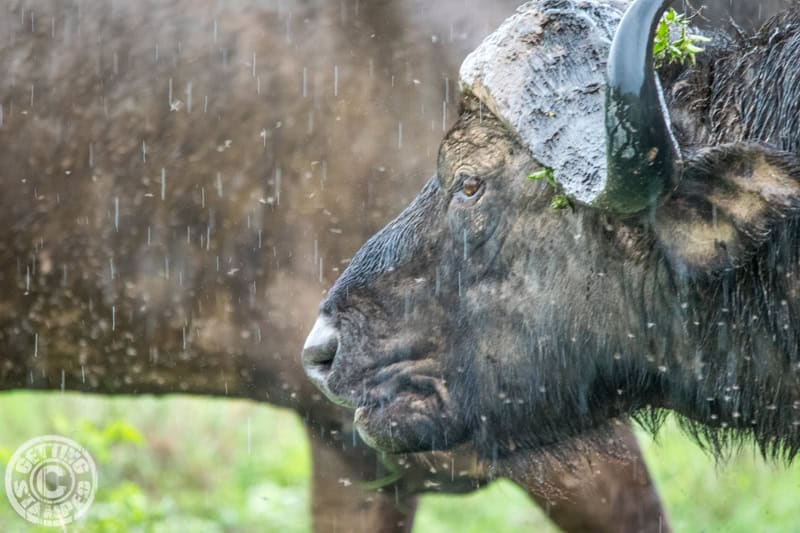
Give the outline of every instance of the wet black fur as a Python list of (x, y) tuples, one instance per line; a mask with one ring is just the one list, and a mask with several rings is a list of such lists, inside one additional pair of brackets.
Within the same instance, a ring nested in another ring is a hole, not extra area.
[[(705, 419), (681, 418), (683, 427), (718, 456), (745, 442), (754, 441), (765, 456), (790, 460), (800, 451), (800, 300), (798, 293), (800, 274), (800, 227), (796, 217), (800, 207), (800, 198), (793, 198), (791, 208), (776, 208), (757, 225), (740, 228), (747, 252), (716, 271), (696, 276), (670, 270), (670, 281), (656, 297), (666, 306), (679, 294), (687, 305), (686, 324), (700, 323), (697, 351), (716, 352), (716, 357), (705, 357), (704, 381), (680, 388), (671, 401), (676, 404), (694, 404)], [(769, 161), (800, 179), (800, 30), (800, 12), (797, 4), (769, 20), (754, 36), (745, 36), (735, 28), (727, 35), (717, 33), (695, 68), (666, 67), (662, 73), (676, 132), (687, 160), (687, 174), (683, 176), (682, 193), (698, 201), (698, 210), (711, 218), (712, 206), (702, 206), (706, 184), (719, 169), (748, 162), (733, 146), (710, 154), (707, 147), (744, 142), (761, 142)], [(636, 417), (655, 431), (667, 413), (662, 409), (641, 410)], [(737, 404), (738, 419), (724, 418), (720, 403)], [(763, 389), (768, 387), (775, 392), (773, 401), (764, 405)], [(736, 323), (736, 331), (722, 332)], [(734, 362), (725, 352), (735, 354)], [(694, 187), (696, 195), (685, 190)]]
[[(800, 448), (800, 195), (768, 207), (753, 224), (745, 225), (732, 216), (737, 235), (729, 242), (718, 242), (718, 254), (704, 266), (689, 265), (665, 243), (671, 236), (658, 234), (659, 210), (675, 210), (675, 220), (712, 221), (718, 214), (707, 196), (714, 187), (728, 187), (718, 176), (732, 170), (746, 177), (756, 156), (800, 182), (800, 14), (792, 9), (771, 20), (753, 37), (718, 35), (695, 68), (668, 67), (661, 72), (671, 116), (684, 157), (684, 173), (653, 212), (623, 220), (578, 205), (575, 213), (554, 213), (546, 191), (504, 218), (523, 217), (532, 224), (530, 241), (521, 240), (506, 256), (493, 250), (507, 237), (468, 244), (473, 255), (466, 266), (446, 262), (459, 257), (459, 244), (448, 243), (440, 220), (449, 200), (433, 179), (412, 205), (364, 246), (334, 287), (323, 309), (350, 328), (351, 347), (360, 351), (331, 380), (344, 391), (359, 372), (380, 370), (381, 361), (370, 360), (373, 341), (389, 335), (373, 322), (384, 319), (392, 327), (427, 329), (435, 320), (449, 343), (441, 374), (459, 378), (449, 386), (476, 447), (487, 457), (509, 457), (518, 448), (543, 450), (582, 435), (602, 444), (605, 424), (613, 417), (632, 415), (655, 432), (669, 410), (678, 413), (683, 427), (717, 456), (745, 442), (754, 441), (766, 457), (791, 460)], [(495, 308), (462, 306), (457, 299), (444, 302), (456, 276), (467, 285), (474, 266), (476, 285), (489, 284), (522, 264), (525, 274), (549, 281), (564, 279), (558, 301), (540, 300), (523, 312), (516, 308), (499, 318)], [(484, 324), (493, 324), (495, 335), (510, 329), (513, 339), (498, 347), (497, 360), (470, 358), (471, 344)], [(410, 280), (428, 275), (437, 264), (449, 285), (439, 296), (439, 270), (435, 303)], [(454, 130), (470, 131), (493, 120), (477, 112), (469, 99)], [(522, 367), (537, 370), (521, 376), (503, 365), (506, 354)], [(568, 239), (572, 231), (585, 233), (579, 250)], [(449, 446), (440, 441), (419, 443), (422, 448)], [(369, 379), (363, 379), (362, 396), (368, 393)], [(508, 403), (490, 392), (502, 391)], [(578, 256), (579, 270), (569, 269)]]

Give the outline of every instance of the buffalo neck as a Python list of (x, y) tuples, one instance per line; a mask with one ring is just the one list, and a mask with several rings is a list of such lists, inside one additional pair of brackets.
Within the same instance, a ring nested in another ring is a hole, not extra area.
[(800, 314), (800, 270), (798, 258), (798, 233), (796, 224), (778, 233), (752, 258), (735, 268), (705, 276), (689, 276), (656, 250), (641, 263), (642, 291), (638, 301), (629, 301), (628, 305), (645, 310), (639, 328), (645, 342), (639, 355), (648, 367), (647, 375), (657, 375), (658, 402), (683, 416), (686, 428), (716, 452), (721, 452), (729, 445), (753, 439), (765, 455), (792, 457), (800, 445)]

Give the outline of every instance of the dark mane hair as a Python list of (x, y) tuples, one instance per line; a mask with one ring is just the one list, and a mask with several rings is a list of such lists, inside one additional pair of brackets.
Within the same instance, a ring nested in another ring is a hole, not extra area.
[[(692, 405), (707, 417), (701, 421), (678, 416), (681, 427), (718, 458), (748, 442), (755, 442), (764, 457), (791, 462), (800, 449), (800, 307), (786, 295), (796, 295), (800, 289), (800, 228), (796, 218), (783, 218), (773, 232), (766, 228), (747, 228), (752, 232), (769, 232), (769, 236), (753, 257), (739, 268), (726, 269), (710, 279), (688, 279), (675, 272), (670, 272), (670, 283), (661, 289), (672, 293), (660, 299), (664, 305), (674, 300), (674, 294), (683, 294), (688, 311), (684, 318), (698, 330), (692, 336), (697, 345), (695, 354), (675, 355), (693, 359), (696, 377), (685, 375), (674, 384), (694, 384), (676, 391), (675, 403)], [(773, 17), (752, 36), (745, 36), (736, 29), (731, 35), (713, 34), (714, 41), (691, 69), (668, 67), (661, 71), (677, 136), (689, 153), (698, 147), (745, 141), (759, 141), (793, 154), (800, 152), (800, 68), (787, 68), (800, 58), (800, 12), (791, 8)], [(655, 434), (667, 414), (664, 410), (649, 407), (634, 415), (639, 422)], [(721, 412), (733, 409), (736, 419), (726, 419)], [(771, 393), (772, 401), (764, 403)]]
[(665, 66), (660, 73), (665, 82), (670, 109), (678, 137), (684, 147), (716, 145), (740, 141), (759, 141), (793, 153), (800, 153), (800, 69), (787, 69), (800, 55), (800, 8), (800, 2), (794, 2), (793, 7), (774, 16), (752, 35), (745, 35), (738, 27), (732, 27), (728, 33), (716, 32), (708, 35), (713, 40), (697, 58), (697, 65), (690, 68), (674, 65)]

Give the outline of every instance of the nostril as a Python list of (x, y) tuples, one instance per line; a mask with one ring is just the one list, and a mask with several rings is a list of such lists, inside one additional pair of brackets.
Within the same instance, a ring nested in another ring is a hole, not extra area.
[(332, 364), (335, 356), (338, 343), (334, 339), (333, 343), (329, 343), (324, 345), (310, 347), (303, 350), (303, 360), (306, 365), (312, 364), (317, 366), (330, 367)]
[(320, 316), (314, 325), (305, 342), (302, 353), (303, 365), (312, 365), (316, 367), (321, 367), (325, 370), (329, 369), (332, 364), (338, 348), (338, 334), (336, 330), (330, 323), (328, 318), (324, 316)]

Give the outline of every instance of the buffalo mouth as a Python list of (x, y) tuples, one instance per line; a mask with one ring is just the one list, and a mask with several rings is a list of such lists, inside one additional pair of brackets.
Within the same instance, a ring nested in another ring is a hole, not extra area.
[(464, 432), (459, 430), (450, 396), (444, 379), (421, 372), (417, 365), (406, 363), (396, 376), (385, 380), (375, 387), (357, 404), (354, 417), (354, 426), (364, 441), (371, 446), (384, 451), (396, 453), (447, 449), (462, 441)]
[(405, 356), (393, 356), (382, 359), (395, 362), (380, 367), (372, 366), (341, 374), (339, 363), (347, 359), (346, 354), (338, 353), (336, 363), (327, 368), (317, 368), (306, 364), (306, 372), (314, 384), (333, 402), (354, 410), (354, 426), (364, 441), (373, 448), (392, 453), (405, 453), (438, 449), (447, 449), (463, 441), (465, 433), (457, 422), (456, 413), (446, 385), (446, 381), (437, 371), (438, 366), (430, 359), (409, 358), (407, 351)]

